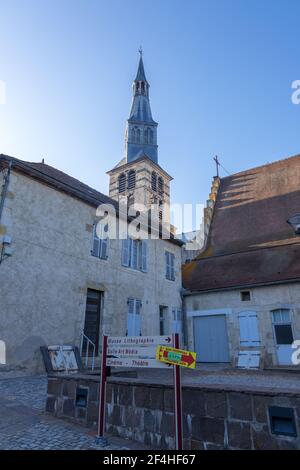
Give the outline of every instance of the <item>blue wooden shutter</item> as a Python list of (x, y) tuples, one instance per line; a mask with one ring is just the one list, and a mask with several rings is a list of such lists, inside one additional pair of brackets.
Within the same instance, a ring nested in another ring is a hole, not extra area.
[(169, 279), (170, 279), (170, 256), (169, 258), (170, 253), (166, 251), (165, 253), (166, 267), (166, 278)]
[(140, 267), (143, 272), (147, 272), (147, 253), (148, 249), (147, 242), (146, 240), (142, 240), (140, 243), (141, 250), (141, 254), (140, 261), (141, 265)]
[(240, 337), (240, 346), (260, 346), (260, 340), (259, 336), (257, 316), (256, 312), (241, 312), (239, 315)]
[(172, 253), (170, 253), (170, 278), (171, 280), (175, 280), (175, 255)]
[(122, 240), (122, 265), (127, 267), (129, 266), (130, 256), (130, 239), (127, 238)]
[(103, 259), (107, 259), (108, 253), (108, 240), (107, 233), (108, 227), (107, 223), (106, 225), (101, 224), (101, 238), (100, 257)]
[(131, 267), (135, 269), (138, 269), (138, 244), (139, 244), (138, 240), (131, 240), (132, 251), (131, 252), (132, 259), (131, 260)]

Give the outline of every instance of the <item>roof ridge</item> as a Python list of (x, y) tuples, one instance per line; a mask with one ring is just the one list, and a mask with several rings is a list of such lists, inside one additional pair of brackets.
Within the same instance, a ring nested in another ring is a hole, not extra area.
[(256, 252), (258, 251), (271, 249), (280, 248), (293, 245), (300, 245), (300, 239), (299, 241), (295, 241), (290, 243), (279, 244), (271, 246), (267, 246), (259, 247), (251, 249), (238, 251), (227, 253), (221, 253), (221, 254), (204, 257), (199, 256), (190, 261), (191, 263), (195, 261), (201, 261), (228, 256), (237, 255), (235, 254), (249, 253)]
[(252, 170), (261, 169), (265, 167), (273, 166), (281, 162), (297, 158), (300, 158), (300, 153), (295, 155), (294, 155), (277, 160), (273, 162), (268, 163), (249, 168), (250, 169), (244, 170), (221, 178), (219, 179), (224, 180), (231, 177), (244, 174)]

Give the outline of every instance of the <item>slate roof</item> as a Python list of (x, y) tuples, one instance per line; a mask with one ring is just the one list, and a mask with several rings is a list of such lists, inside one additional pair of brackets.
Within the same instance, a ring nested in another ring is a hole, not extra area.
[(300, 279), (300, 237), (295, 236), (293, 230), (285, 221), (294, 214), (300, 212), (300, 155), (289, 158), (238, 173), (221, 179), (207, 242), (205, 249), (195, 260), (183, 266), (183, 281), (185, 289), (194, 292), (254, 285), (264, 285), (269, 283), (290, 281)]

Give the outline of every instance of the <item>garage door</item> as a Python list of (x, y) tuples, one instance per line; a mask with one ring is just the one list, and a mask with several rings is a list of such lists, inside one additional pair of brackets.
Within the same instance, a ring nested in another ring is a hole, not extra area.
[(228, 339), (226, 321), (226, 315), (214, 315), (212, 316), (205, 316), (194, 318), (194, 332), (195, 350), (197, 354), (197, 362), (229, 362), (229, 356)]

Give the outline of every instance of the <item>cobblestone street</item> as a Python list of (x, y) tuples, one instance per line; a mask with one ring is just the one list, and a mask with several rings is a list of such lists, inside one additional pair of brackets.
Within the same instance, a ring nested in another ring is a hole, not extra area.
[[(0, 450), (20, 450), (24, 449), (39, 450), (69, 450), (92, 449), (99, 450), (99, 448), (95, 443), (95, 437), (91, 434), (90, 430), (75, 425), (49, 416), (44, 413), (47, 380), (45, 376), (39, 376), (35, 377), (0, 378), (0, 414), (1, 418), (0, 423)], [(132, 448), (132, 443), (127, 444), (127, 442), (116, 438), (109, 439), (110, 445), (103, 449), (108, 450), (127, 449)]]

